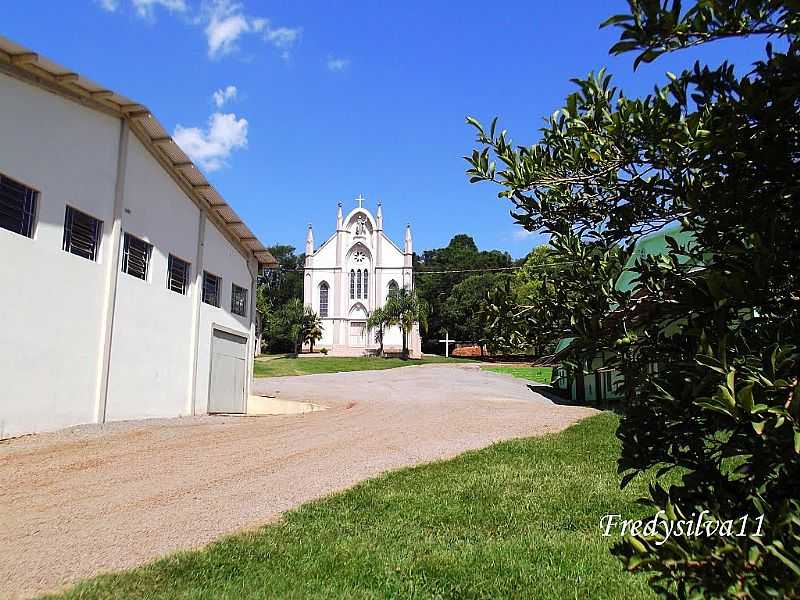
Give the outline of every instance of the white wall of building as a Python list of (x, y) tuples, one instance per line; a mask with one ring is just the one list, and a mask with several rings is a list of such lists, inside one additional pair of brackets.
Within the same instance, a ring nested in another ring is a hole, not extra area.
[(122, 230), (148, 242), (153, 246), (147, 282), (119, 272), (108, 392), (107, 415), (108, 420), (174, 416), (186, 413), (190, 378), (188, 366), (192, 355), (192, 317), (194, 285), (190, 286), (189, 293), (182, 295), (167, 289), (168, 256), (172, 254), (192, 264), (194, 273), (200, 211), (161, 167), (138, 139), (131, 135), (129, 139), (122, 222)]
[[(198, 363), (197, 386), (195, 397), (195, 414), (204, 414), (208, 412), (208, 397), (211, 360), (211, 348), (212, 328), (216, 326), (248, 338), (248, 355), (253, 356), (252, 344), (254, 337), (250, 322), (252, 284), (250, 271), (244, 258), (226, 239), (213, 223), (207, 219), (205, 233), (204, 270), (223, 278), (220, 290), (220, 308), (200, 303), (200, 322), (198, 346)], [(233, 283), (248, 290), (247, 318), (231, 314), (231, 296)]]
[[(106, 403), (107, 420), (192, 414), (192, 370), (195, 363), (194, 339), (198, 235), (201, 211), (133, 134), (129, 135), (121, 229), (154, 244), (147, 282), (119, 272), (120, 265), (113, 253), (112, 233), (121, 121), (0, 72), (0, 173), (39, 192), (33, 240), (0, 228), (0, 381), (0, 438), (96, 421), (101, 415), (105, 338), (103, 321), (112, 272), (118, 273)], [(231, 283), (252, 291), (251, 269), (256, 268), (210, 220), (205, 221), (204, 269), (222, 277), (219, 309), (199, 302), (197, 346), (197, 380), (194, 408), (197, 413), (207, 412), (212, 327), (217, 325), (245, 336), (252, 351), (251, 293), (245, 318), (231, 314)], [(97, 262), (62, 251), (65, 206), (69, 205), (104, 222)], [(185, 296), (167, 289), (167, 265), (170, 252), (192, 264), (189, 291)]]
[[(0, 329), (0, 368), (3, 374), (0, 389), (0, 437), (56, 428), (94, 420), (105, 282), (104, 261), (108, 261), (120, 122), (0, 73), (0, 173), (40, 192), (33, 240), (0, 228)], [(64, 216), (67, 203), (105, 222), (98, 263), (62, 251)]]

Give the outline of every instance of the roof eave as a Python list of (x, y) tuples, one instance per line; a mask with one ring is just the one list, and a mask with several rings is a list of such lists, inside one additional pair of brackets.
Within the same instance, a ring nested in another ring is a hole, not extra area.
[(246, 257), (253, 258), (262, 266), (275, 266), (277, 262), (267, 249), (255, 236), (167, 132), (146, 106), (99, 85), (77, 73), (71, 71), (0, 35), (0, 71), (98, 111), (126, 120), (136, 136), (197, 206), (204, 210)]

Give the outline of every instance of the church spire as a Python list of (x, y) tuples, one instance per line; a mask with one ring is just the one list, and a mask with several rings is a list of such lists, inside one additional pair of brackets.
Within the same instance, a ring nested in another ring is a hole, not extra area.
[(337, 231), (342, 229), (343, 227), (342, 203), (343, 202), (338, 202), (337, 211), (337, 226), (336, 224)]
[(376, 228), (379, 232), (383, 230), (383, 221), (382, 204), (379, 200), (377, 203), (376, 218)]
[(408, 255), (412, 254), (412, 237), (410, 224), (406, 225), (404, 240), (404, 254), (408, 254)]
[(311, 256), (314, 252), (314, 241), (312, 225), (313, 224), (309, 223), (308, 227), (306, 240), (305, 251), (306, 256)]

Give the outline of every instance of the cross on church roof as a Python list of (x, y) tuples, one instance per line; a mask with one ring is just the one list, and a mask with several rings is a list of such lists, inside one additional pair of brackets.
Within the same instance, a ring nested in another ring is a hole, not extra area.
[(362, 203), (365, 199), (360, 193), (359, 196), (355, 199), (358, 203), (358, 207), (360, 208), (364, 208), (362, 206)]

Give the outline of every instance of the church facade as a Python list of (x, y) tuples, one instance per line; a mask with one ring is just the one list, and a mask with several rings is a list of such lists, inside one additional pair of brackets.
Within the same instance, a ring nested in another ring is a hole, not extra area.
[[(358, 197), (357, 206), (344, 217), (341, 202), (338, 206), (335, 233), (315, 250), (312, 224), (308, 228), (305, 251), (304, 288), (304, 301), (322, 320), (323, 336), (315, 344), (315, 349), (326, 348), (332, 356), (360, 356), (376, 352), (380, 345), (375, 340), (375, 332), (367, 328), (367, 319), (374, 309), (383, 306), (390, 291), (402, 287), (413, 291), (412, 242), (410, 225), (406, 227), (402, 251), (384, 232), (382, 205), (378, 203), (375, 215), (363, 207), (363, 198)], [(398, 325), (384, 332), (384, 352), (401, 352), (403, 332)], [(411, 358), (421, 357), (419, 329), (416, 324), (408, 334), (407, 343)]]

